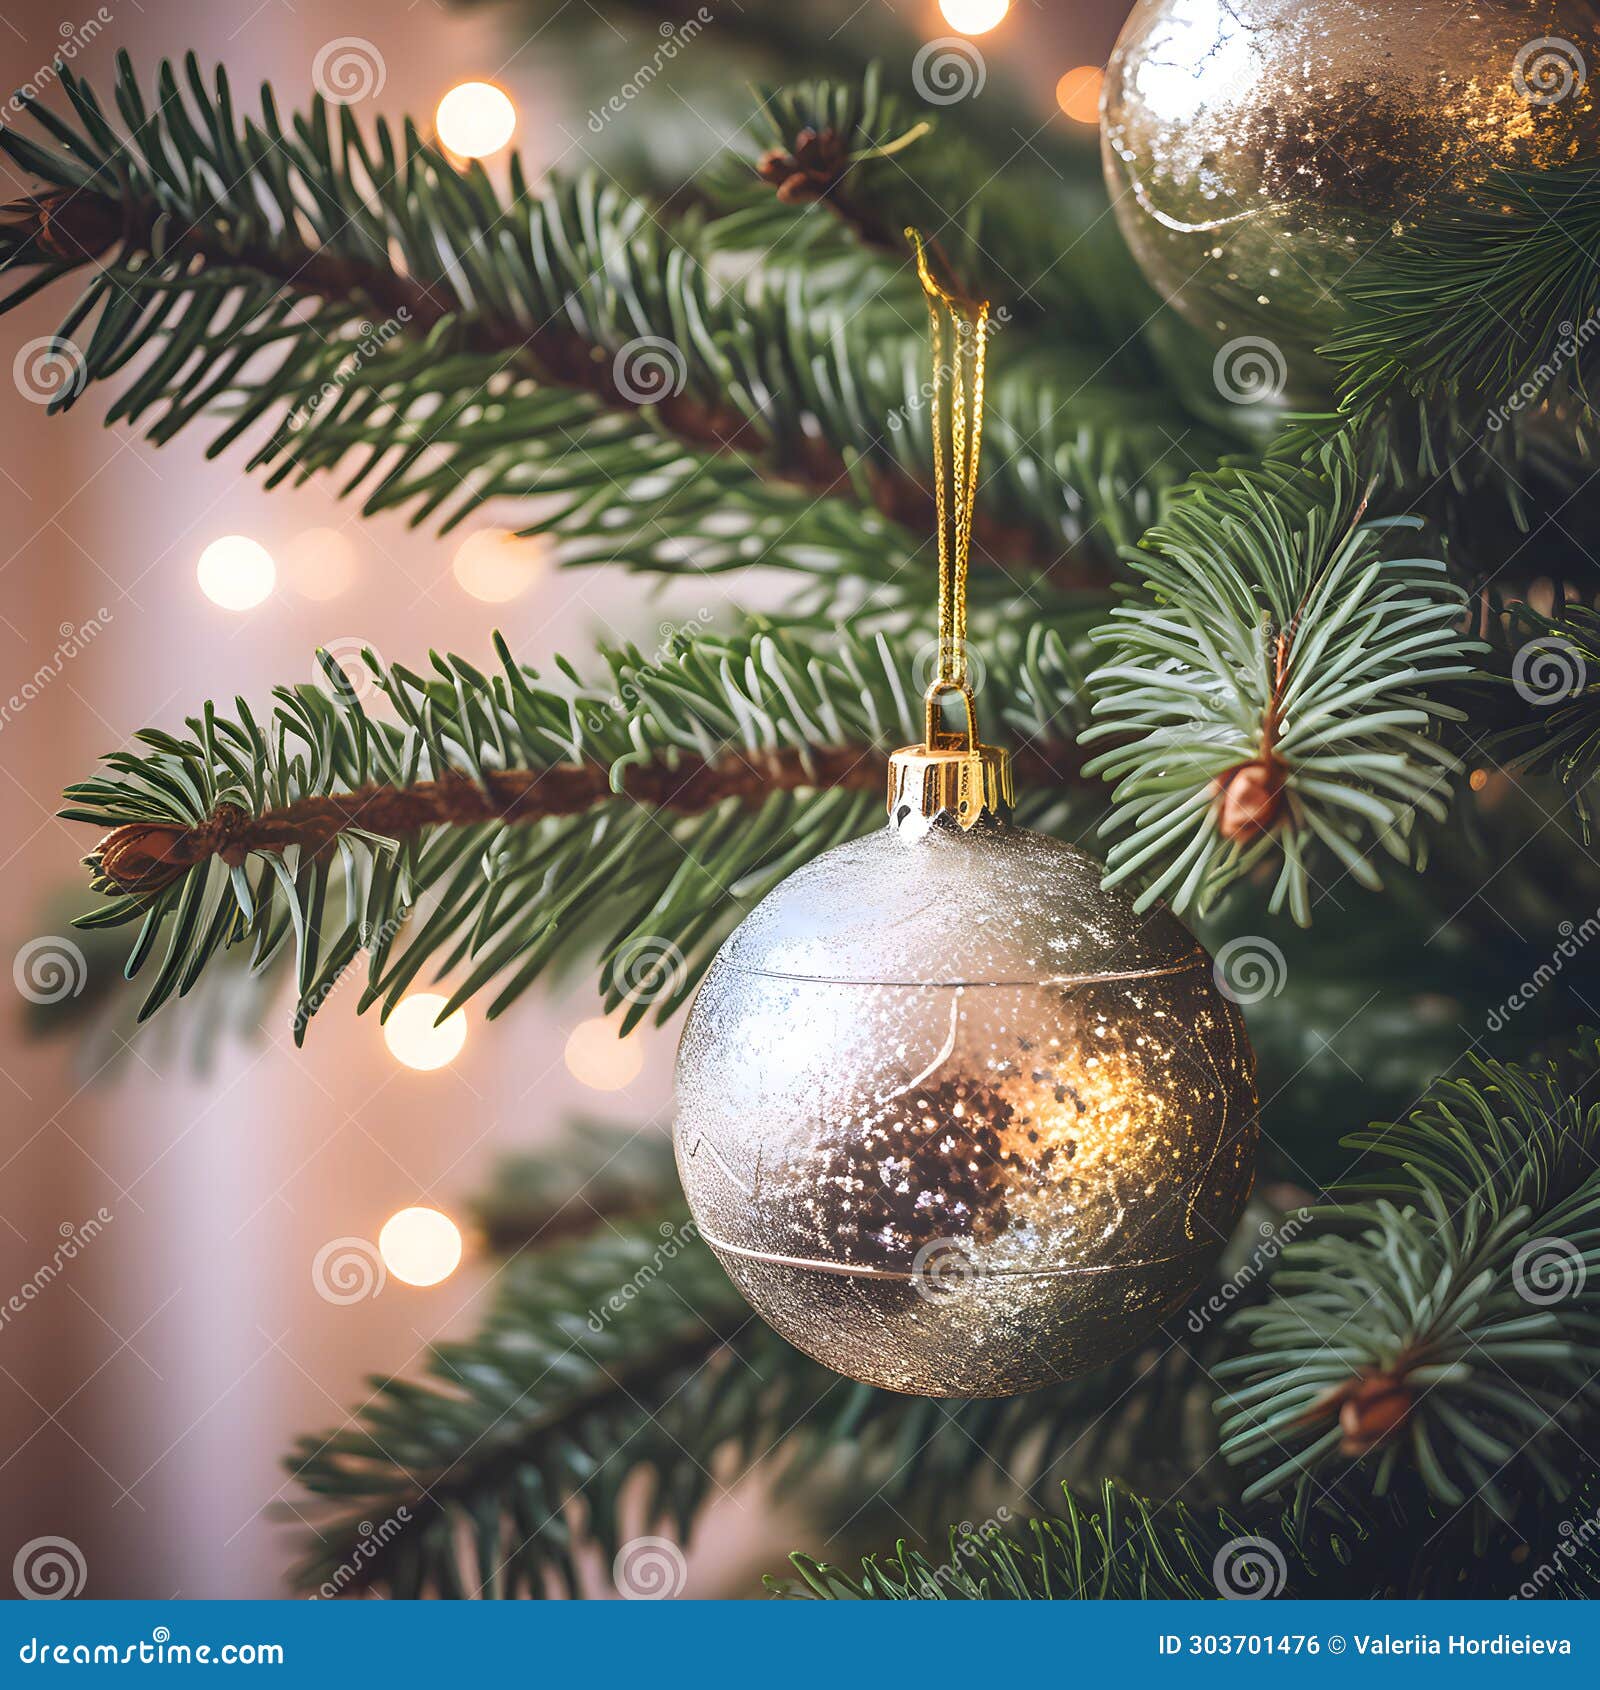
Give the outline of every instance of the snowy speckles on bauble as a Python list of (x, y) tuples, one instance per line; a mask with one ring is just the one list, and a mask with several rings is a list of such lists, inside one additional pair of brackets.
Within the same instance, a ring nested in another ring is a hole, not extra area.
[(937, 1396), (1008, 1395), (1072, 1376), (1126, 1351), (1184, 1303), (1227, 1238), (1249, 1191), (1257, 1132), (1253, 1063), (1238, 1011), (1215, 990), (1208, 957), (1169, 911), (1137, 916), (1127, 898), (1100, 890), (1100, 865), (1065, 844), (997, 821), (964, 831), (943, 819), (926, 831), (893, 828), (826, 853), (790, 877), (743, 922), (711, 966), (691, 1013), (680, 1053), (676, 1143), (682, 1180), (703, 1235), (752, 1304), (791, 1342), (842, 1374), (894, 1390)]
[(1138, 0), (1108, 66), (1102, 117), (1105, 165), (1120, 226), (1142, 268), (1159, 291), (1217, 340), (1265, 334), (1291, 359), (1291, 384), (1309, 386), (1313, 349), (1340, 320), (1339, 294), (1384, 241), (1504, 169), (1547, 169), (1595, 153), (1600, 142), (1600, 8), (1591, 0), (1538, 0), (1476, 5), (1444, 0)]

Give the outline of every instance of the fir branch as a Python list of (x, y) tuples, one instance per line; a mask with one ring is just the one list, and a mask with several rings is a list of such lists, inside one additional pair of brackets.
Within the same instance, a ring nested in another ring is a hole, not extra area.
[[(852, 1568), (826, 1563), (802, 1553), (790, 1557), (799, 1577), (766, 1580), (773, 1595), (827, 1600), (1217, 1600), (1285, 1598), (1391, 1600), (1533, 1597), (1593, 1598), (1600, 1582), (1592, 1557), (1552, 1550), (1540, 1565), (1537, 1546), (1562, 1544), (1574, 1521), (1549, 1510), (1534, 1510), (1510, 1529), (1486, 1534), (1441, 1535), (1442, 1517), (1415, 1497), (1361, 1503), (1326, 1495), (1310, 1507), (1283, 1509), (1261, 1505), (1204, 1509), (1105, 1483), (1096, 1496), (1063, 1485), (1064, 1506), (1057, 1516), (1017, 1521), (1007, 1517), (951, 1528), (942, 1556), (901, 1541), (889, 1557), (868, 1556)], [(1600, 1485), (1588, 1468), (1582, 1487), (1589, 1519)]]
[(504, 1157), (471, 1206), (474, 1217), (490, 1248), (509, 1256), (534, 1245), (543, 1248), (594, 1231), (600, 1221), (631, 1222), (657, 1216), (672, 1208), (680, 1194), (670, 1137), (662, 1127), (639, 1128), (583, 1119), (569, 1123), (558, 1142), (536, 1152)]
[[(329, 688), (279, 689), (273, 718), (263, 726), (241, 699), (233, 721), (207, 706), (185, 739), (147, 730), (144, 753), (109, 756), (109, 773), (68, 789), (66, 817), (113, 829), (88, 859), (97, 883), (113, 900), (85, 920), (97, 927), (139, 922), (129, 976), (161, 953), (140, 1017), (196, 987), (213, 957), (245, 944), (259, 970), (292, 942), (297, 963), (296, 1039), (363, 951), (369, 975), (358, 1006), (391, 1009), (425, 965), (456, 978), (446, 1013), (494, 982), (496, 1016), (558, 958), (599, 953), (606, 1008), (626, 1005), (625, 1028), (653, 1009), (662, 1020), (687, 997), (726, 931), (763, 892), (805, 857), (881, 825), (882, 754), (920, 736), (919, 701), (900, 680), (913, 669), (909, 640), (757, 630), (743, 637), (682, 639), (651, 661), (632, 648), (608, 653), (606, 681), (584, 686), (565, 664), (563, 686), (544, 686), (497, 641), (502, 671), (490, 678), (459, 658), (436, 658), (428, 678), (367, 655), (371, 696), (387, 700), (395, 721), (370, 716), (358, 688), (325, 657)], [(991, 648), (1027, 779), (1034, 778), (1033, 814), (1055, 805), (1079, 766), (1060, 723), (1079, 687), (1079, 671), (1058, 630), (1040, 626), (1023, 635), (997, 629)]]
[(1368, 519), (1348, 447), (1341, 441), (1314, 455), (1304, 467), (1279, 463), (1199, 477), (1135, 554), (1152, 600), (1119, 607), (1096, 637), (1108, 650), (1090, 678), (1097, 724), (1082, 738), (1116, 740), (1088, 766), (1115, 782), (1109, 885), (1141, 876), (1140, 908), (1165, 895), (1177, 910), (1206, 909), (1230, 885), (1263, 865), (1278, 864), (1270, 909), (1287, 907), (1302, 926), (1311, 920), (1312, 862), (1319, 854), (1369, 888), (1381, 884), (1369, 855), (1375, 847), (1407, 862), (1419, 817), (1442, 821), (1457, 760), (1429, 731), (1462, 715), (1439, 698), (1442, 685), (1475, 674), (1468, 656), (1484, 648), (1465, 636), (1466, 599), (1435, 559), (1392, 555), (1391, 536), (1419, 526), (1413, 519)]
[(1592, 824), (1591, 787), (1600, 769), (1600, 612), (1582, 603), (1561, 604), (1548, 617), (1521, 603), (1511, 606), (1507, 629), (1513, 648), (1501, 695), (1516, 720), (1493, 735), (1489, 743), (1507, 766), (1554, 777), (1565, 789), (1586, 845), (1590, 841)]
[(1354, 1136), (1348, 1144), (1370, 1155), (1359, 1182), (1321, 1216), (1321, 1229), (1286, 1250), (1269, 1303), (1237, 1317), (1251, 1349), (1217, 1371), (1246, 1382), (1223, 1402), (1223, 1453), (1257, 1470), (1245, 1499), (1321, 1487), (1350, 1471), (1377, 1496), (1412, 1477), (1446, 1510), (1471, 1509), (1486, 1522), (1512, 1519), (1526, 1493), (1566, 1498), (1572, 1475), (1568, 1429), (1595, 1417), (1600, 1347), (1600, 1105), (1585, 1100), (1600, 1054), (1592, 1037), (1570, 1073), (1551, 1063), (1526, 1067), (1475, 1060), (1466, 1079), (1442, 1082), (1408, 1121)]
[[(326, 1437), (301, 1439), (289, 1471), (312, 1498), (318, 1542), (293, 1576), (297, 1587), (337, 1595), (378, 1587), (394, 1597), (544, 1595), (553, 1588), (577, 1594), (575, 1500), (583, 1500), (584, 1533), (611, 1561), (621, 1540), (618, 1496), (629, 1475), (654, 1468), (654, 1482), (642, 1503), (645, 1528), (668, 1519), (684, 1534), (713, 1484), (710, 1463), (682, 1459), (689, 1446), (717, 1455), (726, 1445), (749, 1446), (767, 1421), (763, 1403), (788, 1396), (783, 1370), (791, 1353), (771, 1334), (751, 1332), (737, 1356), (723, 1348), (754, 1319), (682, 1212), (609, 1229), (604, 1236), (519, 1260), (506, 1271), (489, 1320), (476, 1338), (432, 1351), (427, 1382), (379, 1381), (355, 1423)], [(396, 1531), (371, 1532), (376, 1521), (401, 1522)]]
[[(93, 272), (58, 334), (71, 374), (52, 402), (59, 408), (150, 354), (110, 411), (162, 444), (204, 414), (233, 412), (210, 450), (221, 451), (261, 424), (268, 432), (250, 460), (274, 482), (339, 470), (368, 513), (398, 507), (451, 525), (492, 497), (541, 497), (540, 525), (561, 539), (570, 562), (616, 559), (640, 568), (725, 568), (760, 560), (839, 580), (898, 581), (934, 520), (927, 474), (924, 319), (910, 279), (849, 301), (793, 271), (779, 288), (762, 268), (736, 285), (713, 278), (697, 251), (716, 244), (690, 221), (667, 226), (642, 202), (588, 177), (534, 196), (514, 166), (510, 199), (501, 201), (480, 166), (461, 173), (410, 128), (363, 135), (348, 106), (282, 121), (267, 90), (259, 120), (237, 117), (224, 75), (208, 90), (193, 59), (156, 75), (152, 110), (124, 56), (115, 89), (127, 135), (114, 128), (88, 85), (62, 70), (74, 122), (27, 101), (47, 145), (5, 126), (0, 149), (40, 184), (0, 220), (0, 258), (15, 279), (5, 309), (84, 267)], [(1031, 578), (1074, 566), (1070, 551), (1106, 521), (1117, 541), (1120, 499), (1154, 501), (1211, 453), (1212, 434), (1174, 420), (1153, 389), (1131, 399), (1083, 358), (1066, 376), (1083, 402), (1070, 425), (1028, 390), (995, 386), (996, 421), (1014, 435), (1015, 466), (999, 478), (978, 535), (981, 554)]]
[(1514, 413), (1588, 390), (1600, 328), (1600, 214), (1596, 201), (1597, 166), (1592, 160), (1557, 168), (1497, 173), (1477, 190), (1449, 195), (1415, 225), (1381, 244), (1342, 287), (1350, 319), (1324, 351), (1341, 371), (1343, 409), (1366, 419), (1400, 393), (1477, 408), (1469, 423), (1474, 434), (1508, 425)]
[[(1276, 1517), (1248, 1519), (1225, 1510), (1204, 1513), (1181, 1503), (1159, 1504), (1108, 1482), (1093, 1503), (1063, 1487), (1064, 1510), (1059, 1517), (1028, 1520), (1018, 1530), (998, 1525), (952, 1527), (942, 1561), (902, 1541), (889, 1558), (866, 1557), (857, 1569), (844, 1569), (799, 1553), (791, 1557), (800, 1581), (767, 1580), (775, 1594), (831, 1600), (1213, 1600), (1223, 1596), (1325, 1596), (1347, 1593), (1336, 1559), (1327, 1553), (1327, 1529), (1309, 1546), (1302, 1530), (1294, 1539)], [(1329, 1571), (1319, 1578), (1315, 1563), (1320, 1559)], [(1288, 1539), (1287, 1553), (1275, 1539)]]
[[(1099, 170), (1067, 172), (1039, 168), (1030, 157), (1013, 157), (998, 171), (937, 108), (884, 91), (881, 65), (873, 65), (859, 81), (802, 81), (761, 90), (757, 171), (791, 215), (816, 204), (842, 221), (866, 247), (903, 261), (908, 224), (922, 231), (943, 273), (960, 292), (991, 301), (1000, 324), (1045, 320), (1060, 339), (1096, 347), (1113, 374), (1136, 385), (1151, 381), (1157, 370), (1140, 332), (1158, 304), (1115, 233)], [(740, 186), (730, 170), (718, 179), (732, 207), (749, 206), (744, 216), (728, 216), (717, 237), (778, 239), (786, 220), (780, 213), (759, 217), (760, 196)]]
[[(316, 1543), (294, 1576), (301, 1587), (344, 1593), (507, 1597), (578, 1589), (573, 1553), (581, 1541), (596, 1544), (610, 1561), (621, 1537), (666, 1522), (685, 1543), (716, 1485), (758, 1468), (781, 1490), (838, 1503), (853, 1516), (876, 1497), (931, 1528), (941, 1506), (997, 1485), (1018, 1502), (1046, 1479), (1116, 1452), (1111, 1464), (1181, 1453), (1182, 1398), (1172, 1371), (1143, 1356), (1068, 1385), (1008, 1400), (926, 1402), (848, 1382), (788, 1346), (750, 1312), (676, 1203), (637, 1218), (598, 1219), (607, 1191), (581, 1175), (612, 1149), (610, 1141), (584, 1150), (574, 1171), (560, 1151), (523, 1159), (518, 1181), (532, 1189), (530, 1245), (504, 1268), (482, 1329), (473, 1339), (436, 1348), (420, 1381), (384, 1380), (344, 1431), (301, 1441), (289, 1467), (311, 1501)], [(642, 1501), (632, 1478), (650, 1473)]]

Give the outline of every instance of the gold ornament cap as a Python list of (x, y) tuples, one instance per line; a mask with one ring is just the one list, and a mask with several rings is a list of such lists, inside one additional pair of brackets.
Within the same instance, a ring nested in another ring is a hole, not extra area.
[[(1006, 750), (982, 743), (973, 693), (967, 683), (936, 679), (925, 692), (925, 742), (894, 752), (889, 759), (888, 810), (895, 826), (921, 822), (925, 827), (943, 814), (967, 830), (984, 818), (1008, 820), (1015, 800), (1010, 755)], [(941, 724), (941, 701), (946, 692), (958, 692), (965, 704), (966, 733), (944, 731)]]

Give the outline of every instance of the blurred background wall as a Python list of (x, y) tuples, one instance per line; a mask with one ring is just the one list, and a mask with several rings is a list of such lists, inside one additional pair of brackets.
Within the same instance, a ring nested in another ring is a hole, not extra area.
[[(524, 1001), (492, 1029), (469, 1007), (465, 1048), (444, 1068), (416, 1073), (395, 1060), (377, 1023), (333, 1002), (296, 1053), (281, 999), (256, 1040), (224, 1040), (208, 1073), (196, 1073), (180, 1042), (110, 1035), (89, 1049), (25, 1037), (26, 996), (57, 989), (40, 973), (82, 902), (86, 830), (54, 819), (61, 789), (145, 724), (174, 729), (207, 698), (265, 700), (272, 685), (309, 678), (317, 644), (371, 645), (387, 659), (419, 664), (433, 645), (488, 663), (494, 626), (535, 666), (601, 632), (654, 647), (656, 626), (720, 604), (729, 585), (681, 587), (660, 602), (615, 571), (550, 572), (530, 550), (501, 560), (498, 604), (472, 597), (453, 566), (460, 543), (338, 505), (327, 481), (270, 494), (241, 475), (243, 453), (206, 463), (203, 426), (158, 453), (127, 430), (101, 427), (107, 396), (93, 389), (67, 416), (49, 419), (25, 375), (0, 382), (0, 696), (51, 666), (53, 674), (0, 723), (4, 952), (24, 979), (0, 1021), (0, 1301), (26, 1282), (37, 1293), (0, 1328), (0, 1561), (41, 1535), (69, 1538), (87, 1559), (91, 1597), (275, 1596), (295, 1546), (282, 1460), (296, 1434), (340, 1426), (370, 1371), (415, 1371), (430, 1340), (470, 1325), (490, 1270), (474, 1259), (428, 1290), (389, 1280), (380, 1296), (339, 1304), (318, 1293), (311, 1264), (333, 1239), (371, 1240), (395, 1210), (424, 1203), (459, 1218), (498, 1153), (535, 1142), (575, 1112), (660, 1124), (668, 1109), (673, 1029), (568, 1043), (599, 1008), (590, 980)], [(571, 35), (536, 16), (586, 5), (458, 9), (398, 0), (115, 0), (70, 11), (58, 0), (10, 0), (0, 18), (0, 76), (9, 88), (32, 80), (88, 18), (110, 18), (76, 54), (74, 69), (107, 83), (118, 47), (145, 70), (188, 49), (229, 68), (242, 107), (266, 78), (289, 110), (308, 99), (314, 55), (331, 40), (352, 36), (379, 49), (384, 83), (362, 110), (428, 119), (445, 90), (465, 78), (493, 79), (515, 100), (519, 145), (532, 172), (583, 164), (592, 139), (570, 69)], [(1058, 76), (1105, 60), (1126, 7), (1118, 0), (1017, 0), (983, 51), (1007, 59), (1036, 98), (1017, 131), (1071, 122), (1055, 105)], [(705, 1524), (692, 1561), (691, 1595), (728, 1594), (792, 1544), (756, 1494), (730, 1496)], [(275, 588), (249, 611), (223, 610), (200, 591), (195, 568), (206, 546), (229, 534), (252, 537), (276, 560)], [(68, 295), (59, 289), (5, 320), (0, 367), (59, 323)], [(928, 37), (950, 33), (933, 0), (867, 0), (861, 14), (890, 8)], [(84, 945), (91, 993), (118, 964)], [(74, 1259), (36, 1284), (69, 1237)], [(6, 169), (4, 199), (28, 185)]]

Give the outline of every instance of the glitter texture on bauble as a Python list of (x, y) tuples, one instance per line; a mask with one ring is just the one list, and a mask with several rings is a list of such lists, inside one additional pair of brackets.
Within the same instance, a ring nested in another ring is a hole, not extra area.
[(1136, 913), (1129, 898), (1101, 889), (1101, 865), (1066, 844), (986, 815), (978, 826), (898, 824), (818, 856), (771, 893), (730, 937), (702, 982), (680, 1046), (675, 1142), (682, 1180), (702, 1235), (753, 1306), (790, 1342), (841, 1374), (891, 1390), (931, 1396), (1001, 1396), (1071, 1378), (1132, 1348), (1189, 1299), (1227, 1239), (1249, 1193), (1257, 1134), (1253, 1060), (1238, 1009), (1216, 989), (1209, 957), (1170, 911)]

